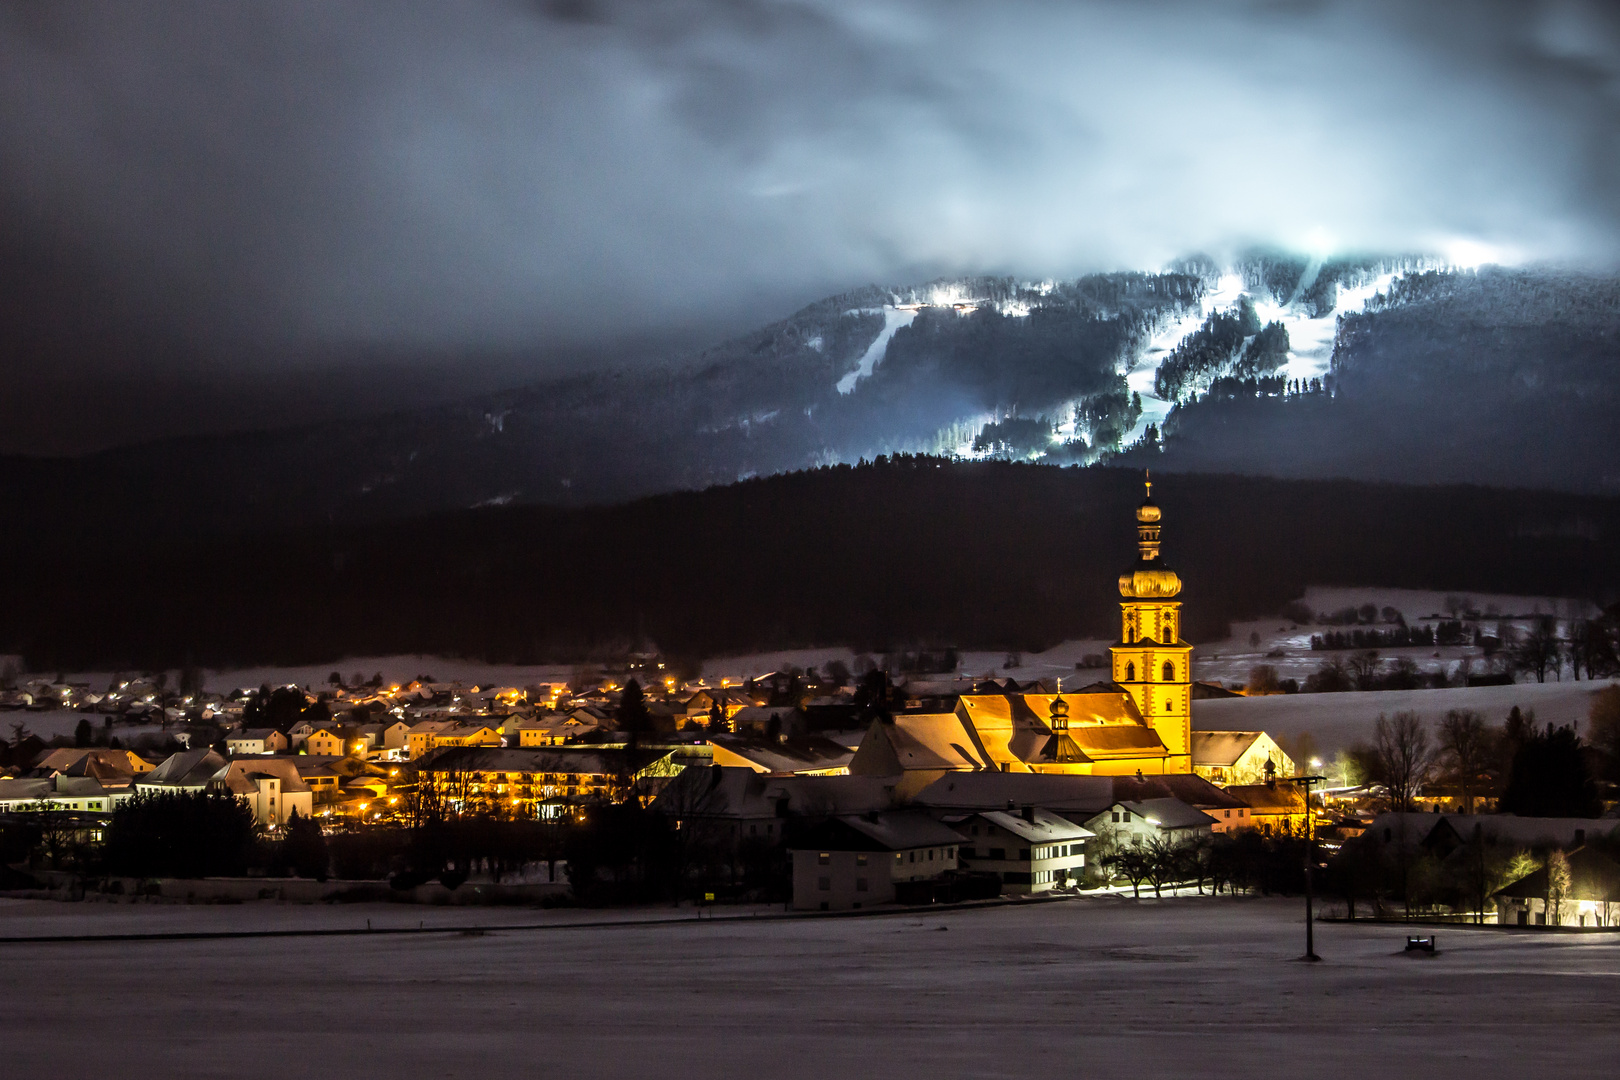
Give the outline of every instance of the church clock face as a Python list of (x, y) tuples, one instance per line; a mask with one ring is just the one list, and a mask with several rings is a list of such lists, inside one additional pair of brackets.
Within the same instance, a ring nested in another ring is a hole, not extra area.
[(1161, 511), (1152, 498), (1149, 480), (1146, 497), (1137, 510), (1138, 558), (1133, 571), (1120, 576), (1121, 628), (1119, 643), (1112, 647), (1114, 681), (1130, 694), (1145, 722), (1155, 729), (1171, 755), (1166, 771), (1190, 772), (1190, 703), (1192, 646), (1179, 638), (1181, 580), (1162, 560), (1160, 551)]

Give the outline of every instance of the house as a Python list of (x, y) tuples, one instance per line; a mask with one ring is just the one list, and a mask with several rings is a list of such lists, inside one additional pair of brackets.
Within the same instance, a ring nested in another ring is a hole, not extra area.
[(803, 736), (808, 730), (805, 714), (794, 706), (758, 706), (750, 705), (728, 713), (729, 729), (738, 733), (773, 739), (778, 735)]
[(1581, 846), (1564, 856), (1568, 871), (1568, 885), (1556, 896), (1553, 889), (1550, 854), (1549, 864), (1497, 891), (1494, 895), (1497, 907), (1497, 920), (1500, 925), (1586, 927), (1612, 927), (1620, 917), (1620, 865), (1596, 848)]
[(501, 747), (501, 736), (494, 726), (482, 724), (468, 724), (452, 720), (422, 720), (411, 727), (406, 735), (407, 755), (413, 760), (438, 747), (481, 746)]
[(295, 808), (306, 817), (311, 813), (311, 790), (300, 778), (292, 759), (250, 756), (239, 761), (229, 761), (213, 750), (199, 749), (173, 754), (149, 773), (136, 779), (135, 786), (140, 793), (194, 793), (208, 791), (230, 793), (253, 809), (256, 823), (262, 827), (276, 828), (283, 824)]
[(562, 804), (596, 801), (622, 801), (631, 797), (650, 796), (682, 767), (673, 761), (674, 751), (647, 749), (562, 747), (529, 748), (471, 745), (438, 747), (417, 759), (417, 770), (437, 794), (459, 806), (505, 805), (525, 816), (550, 816)]
[(587, 734), (606, 730), (588, 710), (580, 709), (571, 713), (546, 716), (521, 721), (507, 725), (507, 744), (523, 747), (550, 746), (562, 745), (570, 741), (577, 741)]
[(1262, 783), (1270, 779), (1293, 776), (1296, 771), (1294, 763), (1275, 741), (1264, 731), (1222, 731), (1198, 730), (1191, 732), (1193, 772), (1217, 785), (1248, 785)]
[(1138, 801), (1130, 800), (1115, 803), (1086, 822), (1087, 827), (1100, 835), (1105, 835), (1116, 845), (1141, 844), (1161, 840), (1177, 843), (1214, 832), (1215, 818), (1172, 797)]
[(1246, 804), (1249, 827), (1258, 829), (1264, 835), (1307, 836), (1308, 818), (1303, 785), (1277, 781), (1245, 785), (1230, 785), (1225, 789), (1228, 794)]
[(74, 812), (107, 815), (120, 803), (132, 797), (134, 792), (128, 788), (110, 789), (92, 776), (68, 776), (59, 773), (48, 777), (26, 778), (0, 777), (0, 812)]
[(791, 850), (794, 908), (801, 910), (848, 910), (894, 902), (897, 885), (933, 879), (957, 868), (957, 851), (964, 839), (947, 825), (919, 812), (898, 811), (842, 816), (829, 819), (804, 832)]
[(976, 772), (947, 774), (914, 797), (916, 804), (938, 811), (998, 810), (1034, 806), (1052, 810), (1081, 825), (1117, 803), (1173, 799), (1208, 814), (1216, 823), (1211, 830), (1221, 831), (1223, 821), (1247, 820), (1223, 815), (1243, 813), (1246, 805), (1194, 774), (1167, 774), (1160, 776), (1093, 776), (1062, 774)]
[(962, 869), (995, 873), (1002, 883), (1002, 892), (1012, 894), (1037, 894), (1078, 881), (1085, 867), (1085, 845), (1095, 833), (1050, 810), (1027, 806), (1018, 811), (996, 810), (964, 815), (947, 815), (940, 820), (964, 836), (958, 859)]
[(36, 770), (73, 775), (123, 776), (134, 777), (150, 772), (155, 766), (132, 751), (97, 748), (64, 748), (51, 749), (35, 766)]
[(353, 743), (360, 742), (363, 749), (364, 739), (352, 738), (349, 730), (335, 724), (324, 724), (316, 727), (306, 735), (303, 744), (305, 752), (310, 755), (331, 757), (344, 756), (354, 750)]
[(185, 750), (172, 755), (147, 773), (137, 778), (135, 784), (138, 792), (163, 793), (194, 793), (208, 790), (209, 786), (230, 764), (226, 758), (211, 749)]
[(226, 739), (227, 749), (232, 756), (243, 755), (258, 755), (284, 753), (290, 748), (288, 737), (274, 728), (244, 729)]
[(747, 768), (718, 765), (687, 768), (665, 785), (648, 809), (672, 819), (677, 830), (694, 829), (709, 837), (739, 844), (748, 841), (782, 842), (789, 823), (818, 822), (830, 817), (890, 810), (896, 805), (893, 788), (877, 778), (803, 775), (777, 776)]
[(312, 790), (303, 781), (291, 759), (286, 758), (234, 760), (212, 783), (211, 789), (229, 792), (253, 809), (256, 823), (261, 827), (275, 829), (283, 825), (295, 811), (305, 818), (312, 815)]
[(409, 728), (406, 738), (407, 756), (413, 760), (422, 756), (434, 747), (433, 741), (439, 734), (452, 729), (457, 726), (454, 721), (425, 719), (416, 723)]
[(818, 736), (809, 736), (770, 738), (748, 734), (717, 734), (709, 737), (708, 742), (713, 750), (713, 760), (716, 765), (748, 768), (758, 772), (780, 775), (847, 775), (849, 763), (854, 755), (852, 750), (832, 740)]

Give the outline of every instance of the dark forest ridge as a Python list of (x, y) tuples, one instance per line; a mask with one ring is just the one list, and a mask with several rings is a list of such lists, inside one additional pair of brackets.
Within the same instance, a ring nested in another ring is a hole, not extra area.
[[(511, 662), (563, 661), (654, 647), (674, 656), (700, 657), (777, 648), (845, 644), (874, 651), (922, 645), (1037, 650), (1064, 639), (1112, 634), (1118, 600), (1116, 577), (1134, 558), (1133, 510), (1141, 496), (1140, 472), (905, 457), (789, 474), (607, 507), (496, 507), (365, 526), (286, 529), (172, 543), (107, 529), (74, 547), (0, 558), (0, 652), (22, 652), (34, 670), (317, 662), (349, 655), (423, 653)], [(1313, 583), (1584, 597), (1608, 604), (1620, 593), (1620, 499), (1529, 491), (1164, 474), (1155, 471), (1155, 494), (1164, 512), (1164, 556), (1185, 580), (1186, 637), (1197, 642), (1223, 636), (1229, 620), (1273, 614)]]

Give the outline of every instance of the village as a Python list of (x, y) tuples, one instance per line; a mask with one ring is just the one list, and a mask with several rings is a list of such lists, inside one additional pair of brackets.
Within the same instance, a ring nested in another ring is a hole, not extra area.
[[(1526, 926), (1610, 926), (1620, 914), (1620, 841), (1605, 734), (1620, 724), (1620, 687), (1588, 680), (1589, 723), (1542, 727), (1516, 705), (1500, 719), (1453, 707), (1437, 725), (1380, 715), (1361, 743), (1323, 759), (1310, 739), (1199, 722), (1239, 698), (1280, 694), (1278, 687), (1195, 681), (1192, 647), (1179, 637), (1181, 581), (1159, 556), (1160, 511), (1149, 496), (1137, 511), (1139, 561), (1119, 579), (1122, 629), (1101, 670), (1020, 680), (1010, 671), (971, 679), (924, 655), (897, 673), (864, 660), (711, 680), (675, 671), (654, 654), (576, 671), (570, 680), (503, 686), (332, 675), (319, 690), (289, 684), (207, 693), (190, 676), (115, 680), (103, 690), (73, 681), (20, 680), (0, 694), (12, 727), (0, 776), (0, 825), (8, 834), (4, 889), (10, 896), (327, 899), (345, 894), (463, 903), (490, 898), (551, 903), (776, 903), (808, 913), (1115, 891), (1298, 893), (1312, 874), (1329, 907), (1346, 918), (1424, 915)], [(165, 828), (152, 808), (186, 800), (232, 805), (253, 849), (172, 859), (130, 853), (137, 805), (148, 832)], [(72, 734), (41, 739), (27, 724), (42, 716), (77, 716)], [(1490, 678), (1471, 694), (1507, 692), (1513, 681)]]

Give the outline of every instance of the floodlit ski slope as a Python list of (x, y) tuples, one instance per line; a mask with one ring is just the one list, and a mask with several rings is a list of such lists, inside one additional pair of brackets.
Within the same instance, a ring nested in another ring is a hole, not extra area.
[(916, 317), (917, 309), (904, 310), (893, 307), (884, 307), (882, 311), (884, 316), (884, 326), (862, 356), (856, 369), (843, 376), (835, 386), (840, 394), (847, 395), (853, 391), (860, 380), (870, 376), (884, 356), (889, 342), (898, 330), (909, 325)]
[(1372, 297), (1388, 289), (1397, 275), (1391, 271), (1353, 287), (1338, 286), (1335, 307), (1321, 318), (1311, 318), (1299, 304), (1280, 304), (1263, 291), (1256, 293), (1245, 288), (1240, 274), (1228, 273), (1219, 278), (1215, 287), (1206, 293), (1197, 312), (1172, 321), (1152, 337), (1126, 376), (1130, 389), (1141, 396), (1144, 412), (1125, 441), (1129, 443), (1140, 440), (1149, 424), (1161, 426), (1174, 404), (1158, 398), (1154, 392), (1157, 369), (1170, 352), (1200, 327), (1213, 311), (1231, 309), (1243, 295), (1248, 295), (1262, 324), (1280, 321), (1289, 334), (1290, 350), (1282, 375), (1289, 381), (1319, 378), (1329, 370), (1339, 315), (1360, 312)]

